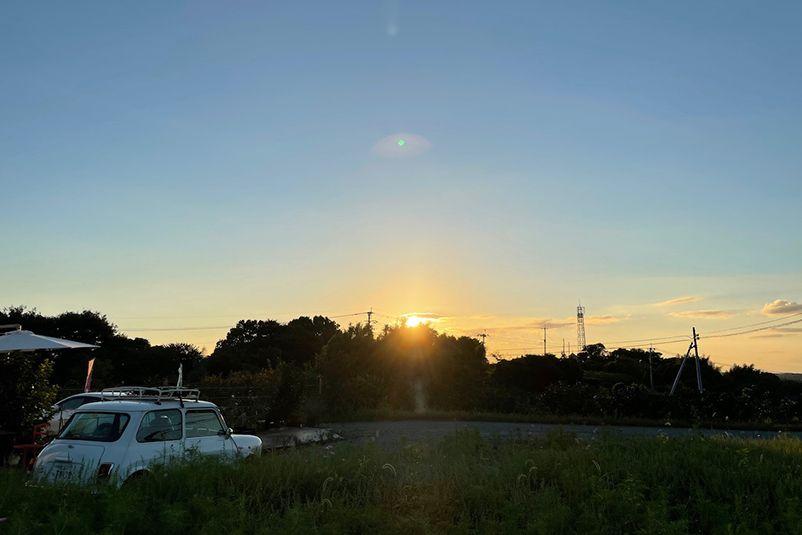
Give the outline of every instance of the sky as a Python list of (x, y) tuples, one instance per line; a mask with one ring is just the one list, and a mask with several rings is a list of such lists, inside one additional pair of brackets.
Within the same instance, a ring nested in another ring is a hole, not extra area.
[[(694, 325), (702, 335), (700, 350), (722, 365), (750, 362), (771, 371), (802, 371), (802, 323), (709, 341), (704, 335), (802, 313), (802, 65), (802, 4), (795, 2), (483, 2), (378, 0), (339, 2), (3, 2), (0, 16), (0, 305), (28, 305), (45, 313), (89, 309), (100, 311), (127, 333), (159, 343), (189, 341), (209, 351), (237, 319), (353, 314), (373, 308), (382, 322), (416, 312), (441, 331), (472, 336), (486, 331), (488, 348), (503, 358), (541, 346), (545, 324), (550, 352), (576, 342), (575, 307), (586, 306), (588, 343), (689, 336)], [(685, 351), (683, 341), (661, 347), (668, 352)]]

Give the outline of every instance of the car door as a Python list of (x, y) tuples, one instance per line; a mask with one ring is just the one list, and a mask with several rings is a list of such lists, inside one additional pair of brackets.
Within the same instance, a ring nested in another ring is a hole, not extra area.
[(235, 447), (217, 411), (213, 409), (188, 409), (185, 414), (185, 452), (203, 455), (224, 457), (233, 456)]
[(144, 468), (155, 463), (161, 463), (166, 464), (183, 455), (183, 417), (180, 409), (159, 409), (146, 412), (142, 418), (136, 436), (136, 443), (129, 448), (129, 462), (139, 468)]

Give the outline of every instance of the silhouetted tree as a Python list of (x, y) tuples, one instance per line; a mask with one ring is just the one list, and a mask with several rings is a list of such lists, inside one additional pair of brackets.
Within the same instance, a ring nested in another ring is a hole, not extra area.
[(285, 325), (273, 320), (241, 320), (227, 334), (225, 339), (219, 341), (208, 362), (209, 373), (227, 374), (233, 371), (257, 371), (275, 367), (281, 362), (301, 366), (312, 361), (332, 336), (339, 332), (339, 328), (335, 322), (322, 316), (315, 316), (314, 318), (302, 317), (293, 320)]

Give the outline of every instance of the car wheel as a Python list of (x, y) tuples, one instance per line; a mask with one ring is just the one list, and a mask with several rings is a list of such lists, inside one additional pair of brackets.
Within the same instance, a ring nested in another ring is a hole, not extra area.
[(127, 488), (133, 486), (149, 477), (150, 475), (149, 471), (145, 470), (140, 470), (133, 473), (126, 478), (122, 484), (122, 488)]

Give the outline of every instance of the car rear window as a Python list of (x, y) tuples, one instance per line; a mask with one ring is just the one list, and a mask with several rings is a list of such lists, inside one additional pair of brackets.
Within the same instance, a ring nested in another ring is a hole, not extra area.
[(119, 439), (126, 427), (130, 419), (130, 415), (123, 413), (97, 412), (81, 412), (74, 415), (59, 435), (58, 439), (83, 440), (90, 441), (113, 442)]

